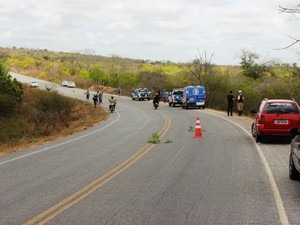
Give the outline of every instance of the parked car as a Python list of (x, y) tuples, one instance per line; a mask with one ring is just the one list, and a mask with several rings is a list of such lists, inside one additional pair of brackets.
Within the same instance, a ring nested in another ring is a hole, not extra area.
[(67, 87), (69, 82), (69, 81), (64, 80), (63, 82), (62, 80), (61, 86), (63, 87)]
[(183, 91), (183, 90), (181, 87), (180, 89), (176, 88), (178, 89), (173, 89), (170, 94), (169, 97), (169, 106), (171, 106), (175, 107), (175, 105), (182, 105)]
[(39, 87), (38, 83), (36, 81), (32, 81), (30, 85), (30, 87), (35, 87), (33, 88), (38, 87)]
[(291, 129), (299, 129), (300, 118), (300, 112), (298, 103), (294, 100), (284, 99), (270, 99), (264, 98), (261, 102), (257, 110), (254, 109), (249, 111), (255, 115), (254, 121), (251, 126), (252, 134), (257, 143), (263, 141), (264, 136), (270, 135), (285, 136), (291, 135)]
[(138, 100), (138, 101), (146, 99), (146, 100), (150, 100), (151, 98), (151, 92), (149, 92), (147, 88), (137, 88), (139, 89), (135, 89), (132, 93), (132, 100)]
[(75, 88), (76, 86), (75, 82), (71, 81), (69, 81), (67, 85), (67, 87), (71, 88)]
[(201, 86), (186, 86), (183, 91), (182, 108), (188, 109), (190, 107), (194, 107), (201, 108), (205, 109), (206, 97), (206, 92), (205, 87)]
[(292, 130), (291, 131), (291, 135), (295, 136), (292, 140), (291, 144), (289, 160), (289, 178), (293, 180), (297, 180), (300, 179), (300, 139), (300, 135), (299, 130), (295, 129), (294, 129)]

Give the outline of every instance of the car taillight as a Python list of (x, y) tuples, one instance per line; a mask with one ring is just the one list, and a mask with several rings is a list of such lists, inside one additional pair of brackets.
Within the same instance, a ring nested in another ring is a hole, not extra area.
[(263, 124), (265, 121), (265, 119), (263, 115), (259, 118), (259, 119), (258, 123), (261, 124)]

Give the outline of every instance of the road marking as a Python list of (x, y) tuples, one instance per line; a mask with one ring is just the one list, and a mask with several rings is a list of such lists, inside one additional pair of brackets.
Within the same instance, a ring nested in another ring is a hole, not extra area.
[[(23, 225), (41, 224), (40, 225), (44, 224), (48, 222), (65, 211), (85, 198), (122, 173), (135, 163), (150, 151), (156, 145), (148, 143), (142, 148), (135, 153), (127, 159), (105, 174), (84, 187), (80, 190), (74, 193), (60, 202), (33, 218), (25, 223)], [(158, 133), (160, 137), (163, 137), (168, 131), (171, 125), (171, 121), (169, 117), (167, 117), (163, 112), (158, 112), (165, 118), (165, 122), (162, 128)]]
[(266, 171), (270, 185), (272, 190), (276, 205), (280, 221), (282, 225), (289, 225), (288, 217), (287, 216), (282, 199), (281, 198), (279, 190), (272, 172), (267, 160), (263, 152), (260, 147), (255, 141), (252, 136), (252, 134), (239, 124), (235, 122), (230, 120), (226, 117), (221, 116), (216, 114), (212, 112), (204, 112), (206, 113), (217, 117), (225, 120), (240, 128), (242, 130), (251, 138), (262, 161)]
[(22, 156), (11, 159), (1, 162), (0, 161), (0, 166), (10, 162), (14, 161), (31, 156), (32, 155), (40, 153), (57, 147), (73, 142), (81, 139), (94, 134), (103, 130), (111, 126), (115, 123), (120, 119), (120, 114), (116, 111), (118, 116), (117, 117), (115, 120), (105, 126), (91, 132), (86, 134), (72, 139), (67, 141), (62, 142), (58, 144), (48, 147), (44, 147), (43, 149), (35, 151), (34, 152), (23, 155)]

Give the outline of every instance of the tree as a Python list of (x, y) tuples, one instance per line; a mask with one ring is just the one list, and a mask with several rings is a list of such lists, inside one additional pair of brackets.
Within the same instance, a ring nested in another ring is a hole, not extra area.
[(9, 74), (7, 70), (2, 62), (0, 62), (0, 116), (5, 116), (10, 114), (16, 108), (17, 104), (21, 104), (22, 100), (23, 91), (22, 84), (15, 79), (12, 80), (12, 78)]
[[(300, 12), (300, 4), (299, 4), (295, 7), (299, 7), (297, 8), (288, 8), (281, 6), (279, 6), (279, 12), (281, 13), (285, 13), (292, 14), (297, 18), (298, 18), (296, 14), (299, 14)], [(290, 45), (289, 45), (281, 49), (286, 49), (300, 42), (300, 39), (299, 38), (289, 37), (294, 40), (293, 41)]]
[(242, 51), (241, 57), (241, 62), (240, 62), (243, 74), (248, 77), (254, 78), (255, 79), (262, 78), (265, 74), (270, 73), (268, 74), (273, 74), (272, 69), (272, 64), (275, 64), (271, 61), (268, 61), (261, 63), (258, 62), (259, 58), (258, 54), (249, 51), (243, 50)]
[(196, 77), (200, 84), (204, 85), (203, 81), (204, 82), (203, 78), (211, 73), (213, 66), (211, 62), (212, 59), (214, 55), (214, 53), (209, 56), (208, 56), (206, 51), (205, 51), (202, 53), (201, 54), (198, 50), (199, 55), (200, 56), (195, 58), (197, 59), (194, 59), (192, 64), (190, 68), (189, 69), (192, 74)]
[(109, 79), (108, 75), (103, 71), (97, 68), (95, 69), (93, 69), (90, 74), (90, 78), (93, 82), (93, 83), (97, 85), (105, 83), (107, 83)]

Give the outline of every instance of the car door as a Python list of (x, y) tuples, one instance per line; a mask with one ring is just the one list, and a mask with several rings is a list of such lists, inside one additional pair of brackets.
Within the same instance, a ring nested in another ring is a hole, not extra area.
[(291, 147), (292, 154), (294, 165), (299, 172), (300, 170), (300, 135), (297, 135), (293, 141), (292, 144), (292, 149)]

